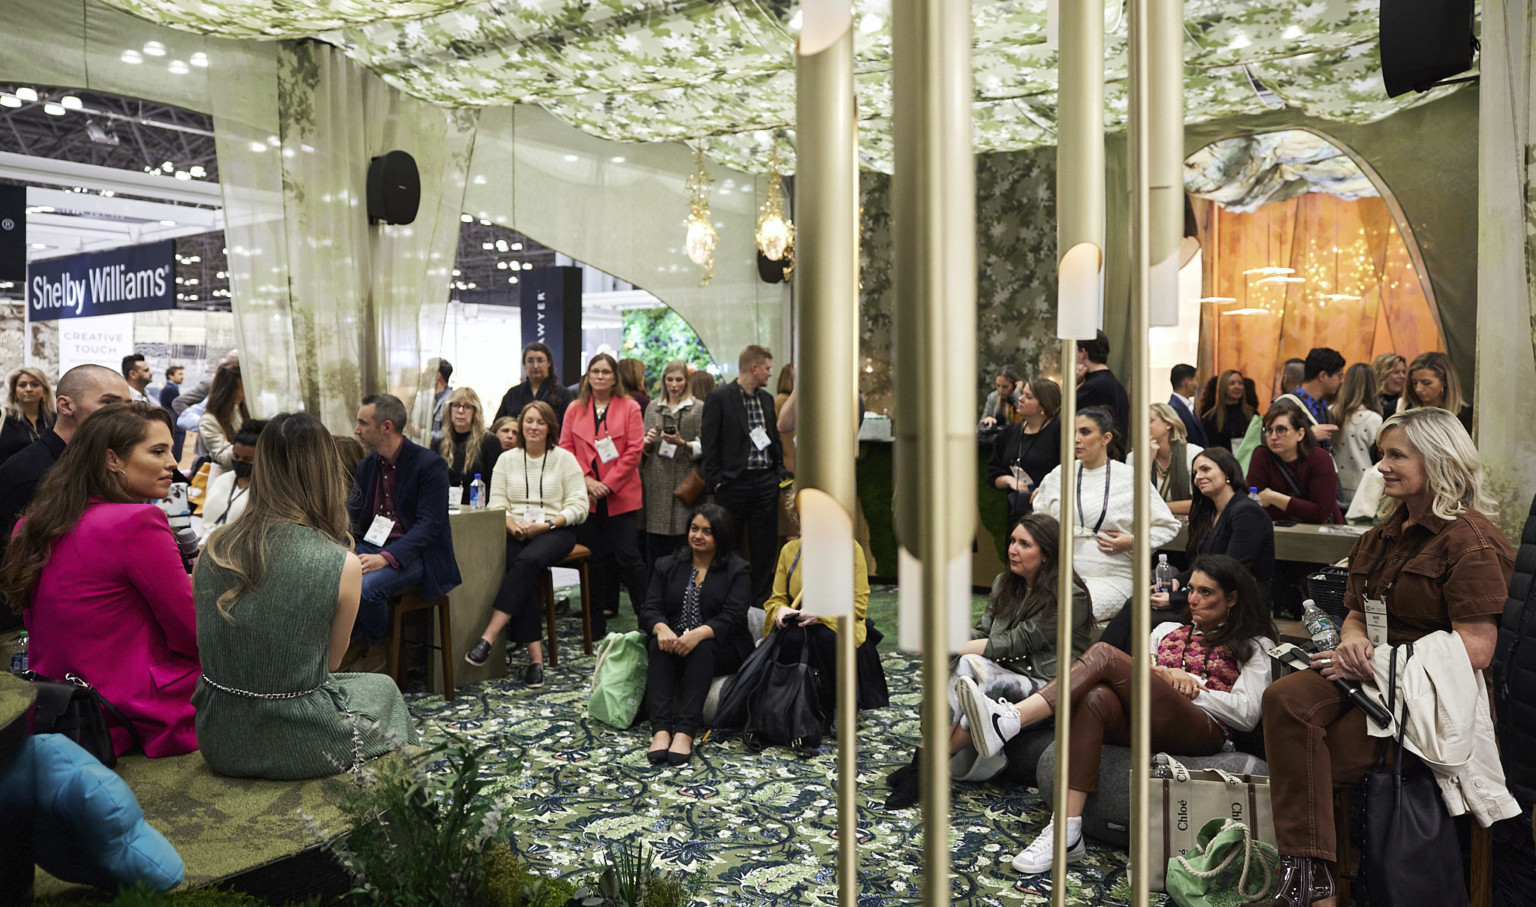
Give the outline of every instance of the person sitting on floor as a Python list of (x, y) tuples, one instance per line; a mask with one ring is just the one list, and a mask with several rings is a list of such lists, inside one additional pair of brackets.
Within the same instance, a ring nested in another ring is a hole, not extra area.
[(745, 620), (751, 597), (750, 567), (735, 552), (734, 536), (729, 515), (719, 505), (705, 504), (696, 508), (689, 524), (687, 547), (658, 560), (639, 619), (639, 629), (649, 636), (646, 697), (653, 733), (648, 758), (652, 764), (685, 765), (691, 758), (694, 740), (703, 721), (703, 708), (713, 677), (734, 673), (754, 647)]
[[(1160, 624), (1151, 632), (1151, 749), (1176, 755), (1199, 756), (1221, 752), (1237, 731), (1249, 731), (1259, 724), (1263, 694), (1271, 679), (1269, 650), (1278, 634), (1251, 575), (1238, 561), (1224, 555), (1201, 555), (1193, 564), (1187, 616)], [(1099, 641), (1072, 665), (1070, 679), (1071, 725), (1067, 817), (1068, 863), (1077, 861), (1086, 854), (1080, 819), (1089, 794), (1098, 790), (1103, 746), (1130, 744), (1131, 658), (1125, 652)], [(994, 701), (968, 676), (959, 681), (959, 701), (969, 723), (978, 752), (987, 757), (1001, 757), (1006, 742), (1024, 729), (1052, 717), (1060, 694), (1055, 680), (1022, 701)], [(1050, 822), (1038, 837), (1011, 862), (1017, 871), (1028, 874), (1051, 871), (1055, 833)]]
[(115, 752), (120, 756), (140, 742), (147, 757), (179, 755), (197, 749), (191, 698), (199, 670), (195, 612), (187, 571), (164, 511), (144, 501), (165, 498), (176, 475), (170, 415), (156, 405), (132, 402), (107, 405), (83, 421), (42, 483), (13, 538), (0, 571), (0, 594), (26, 619), (31, 669), (56, 681), (75, 674), (91, 684), (129, 720), (131, 728), (108, 722)]
[(204, 540), (218, 527), (233, 521), (243, 513), (249, 500), (248, 493), (252, 480), (257, 443), (260, 433), (267, 423), (263, 420), (250, 420), (242, 424), (232, 440), (233, 459), (230, 471), (223, 473), (208, 486), (202, 515)]
[(402, 436), (407, 417), (402, 401), (390, 394), (372, 394), (363, 398), (354, 432), (370, 453), (356, 467), (354, 492), (347, 501), (352, 533), (363, 574), (361, 602), (354, 632), (352, 670), (367, 672), (380, 670), (386, 661), (385, 642), (389, 632), (389, 600), (416, 585), (422, 598), (429, 601), (446, 594), (462, 581), (454, 553), (448, 516), (448, 463), (434, 453)]
[(544, 686), (541, 634), (541, 580), (546, 571), (567, 557), (576, 545), (575, 526), (580, 525), (588, 515), (588, 494), (582, 471), (573, 453), (558, 445), (561, 426), (548, 402), (528, 402), (520, 416), (519, 446), (502, 454), (496, 464), (490, 495), (490, 507), (506, 510), (506, 557), (504, 574), (488, 624), (473, 648), (464, 656), (467, 663), (479, 667), (488, 661), (496, 638), (510, 622), (512, 640), (527, 647), (529, 658), (523, 684), (530, 689)]
[[(952, 756), (973, 750), (972, 734), (963, 719), (957, 695), (960, 678), (968, 678), (988, 694), (1021, 701), (1042, 687), (1057, 672), (1058, 578), (1059, 526), (1055, 518), (1034, 512), (1019, 519), (1011, 532), (1008, 550), (1008, 572), (997, 575), (985, 611), (973, 629), (970, 641), (962, 646), (948, 686), (951, 726), (949, 749)], [(1080, 657), (1090, 644), (1095, 623), (1087, 585), (1074, 573), (1070, 620), (1072, 624), (1072, 658)], [(919, 747), (910, 764), (894, 771), (888, 780), (893, 792), (885, 803), (887, 809), (907, 808), (919, 799)], [(955, 780), (987, 780), (1003, 769), (1007, 758), (1001, 755), (952, 761), (952, 770), (963, 765), (966, 771)]]
[(325, 425), (311, 415), (283, 413), (273, 419), (257, 441), (254, 479), (242, 517), (212, 532), (193, 578), (203, 676), (192, 698), (202, 755), (214, 772), (229, 776), (290, 780), (332, 775), (404, 744), (419, 743), (402, 695), (392, 679), (382, 675), (331, 673), (341, 666), (359, 609), (363, 580), (361, 561), (351, 552), (346, 502), (350, 486)]

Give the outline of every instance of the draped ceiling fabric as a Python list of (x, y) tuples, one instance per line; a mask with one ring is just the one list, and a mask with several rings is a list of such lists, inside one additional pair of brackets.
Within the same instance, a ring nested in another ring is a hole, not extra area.
[[(1313, 346), (1337, 348), (1348, 362), (1367, 362), (1381, 352), (1394, 351), (1410, 360), (1422, 352), (1445, 350), (1438, 321), (1386, 203), (1378, 197), (1350, 201), (1316, 191), (1264, 206), (1255, 213), (1236, 213), (1211, 204), (1201, 233), (1206, 283), (1212, 296), (1232, 298), (1232, 302), (1208, 302), (1201, 305), (1201, 373), (1213, 375), (1234, 367), (1257, 382), (1262, 400), (1278, 395), (1278, 369), (1287, 358), (1303, 358)], [(1291, 275), (1257, 273), (1263, 268), (1290, 268)]]
[(1352, 158), (1324, 137), (1301, 130), (1287, 130), (1259, 135), (1237, 137), (1213, 143), (1193, 154), (1185, 161), (1185, 188), (1188, 193), (1217, 202), (1229, 212), (1252, 213), (1268, 203), (1280, 201), (1308, 192), (1323, 192), (1347, 200), (1378, 196), (1380, 192)]
[[(202, 34), (263, 40), (320, 37), (406, 93), (451, 108), (534, 103), (596, 137), (623, 142), (687, 141), (702, 146), (715, 161), (748, 172), (763, 172), (774, 140), (784, 161), (793, 161), (794, 49), (799, 3), (782, 0), (313, 0), (105, 0), (151, 22)], [(1387, 99), (1379, 75), (1377, 3), (1364, 0), (1190, 0), (1186, 4), (1186, 118), (1200, 122), (1287, 106), (1296, 112), (1342, 122), (1366, 123), (1455, 89)], [(978, 152), (1033, 148), (1055, 144), (1056, 53), (1045, 46), (1046, 4), (1037, 0), (998, 0), (973, 4), (974, 144)], [(889, 0), (855, 0), (858, 108), (862, 167), (889, 172), (892, 159)], [(1121, 131), (1126, 121), (1127, 24), (1123, 0), (1107, 0), (1106, 126)]]

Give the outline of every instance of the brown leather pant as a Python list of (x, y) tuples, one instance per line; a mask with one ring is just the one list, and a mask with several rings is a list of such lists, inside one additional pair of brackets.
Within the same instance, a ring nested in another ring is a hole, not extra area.
[(1347, 697), (1314, 670), (1296, 672), (1270, 684), (1263, 697), (1263, 723), (1278, 850), (1282, 855), (1314, 857), (1332, 861), (1337, 859), (1333, 796), (1334, 785), (1358, 783), (1375, 760), (1379, 747), (1367, 733), (1365, 714), (1350, 706)]
[[(1070, 790), (1097, 792), (1103, 745), (1130, 746), (1131, 656), (1103, 642), (1094, 644), (1072, 665), (1070, 690), (1071, 714), (1069, 780)], [(1201, 708), (1175, 691), (1168, 683), (1155, 676), (1151, 677), (1151, 750), (1189, 756), (1209, 755), (1220, 751), (1227, 739), (1223, 728)], [(1057, 685), (1054, 680), (1039, 691), (1054, 712), (1057, 704)]]

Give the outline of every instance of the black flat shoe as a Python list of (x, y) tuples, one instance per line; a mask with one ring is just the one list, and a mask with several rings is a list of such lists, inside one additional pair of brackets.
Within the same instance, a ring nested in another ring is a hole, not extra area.
[(467, 663), (474, 666), (482, 666), (486, 664), (489, 658), (492, 646), (490, 642), (482, 638), (465, 654), (464, 658)]
[(647, 753), (648, 762), (653, 765), (665, 764), (669, 762), (669, 750), (664, 747), (662, 748), (649, 750)]
[(535, 689), (543, 687), (545, 680), (543, 666), (541, 663), (530, 663), (527, 668), (524, 675), (524, 684), (526, 688)]
[(692, 756), (692, 752), (684, 753), (673, 752), (669, 750), (666, 754), (668, 764), (673, 767), (680, 767), (686, 765), (690, 762)]
[(920, 798), (920, 774), (915, 770), (896, 779), (892, 779), (892, 792), (884, 803), (884, 808), (888, 810), (907, 809), (917, 804)]

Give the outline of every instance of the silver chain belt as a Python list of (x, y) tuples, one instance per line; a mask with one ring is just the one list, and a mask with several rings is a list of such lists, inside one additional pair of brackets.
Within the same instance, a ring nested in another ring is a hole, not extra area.
[(318, 691), (324, 686), (324, 682), (311, 689), (297, 692), (277, 693), (259, 693), (226, 686), (215, 681), (205, 673), (201, 675), (201, 679), (216, 690), (233, 695), (262, 700), (290, 700), (304, 697)]

